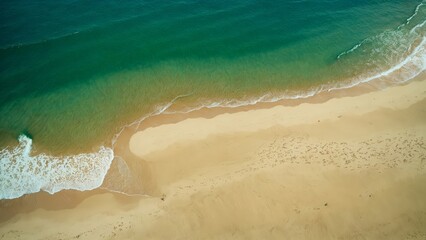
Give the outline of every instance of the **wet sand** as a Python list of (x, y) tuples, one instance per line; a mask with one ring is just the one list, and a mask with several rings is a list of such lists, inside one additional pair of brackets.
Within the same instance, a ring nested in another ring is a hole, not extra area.
[(100, 192), (89, 196), (65, 208), (41, 208), (16, 214), (0, 223), (0, 239), (286, 239), (426, 239), (426, 209), (426, 81), (414, 81), (408, 84), (355, 96), (332, 99), (321, 103), (306, 103), (295, 106), (276, 106), (269, 108), (222, 114), (207, 118), (193, 118), (148, 128), (135, 134), (127, 145), (135, 160), (144, 164), (145, 182), (148, 196), (127, 197), (111, 193)]

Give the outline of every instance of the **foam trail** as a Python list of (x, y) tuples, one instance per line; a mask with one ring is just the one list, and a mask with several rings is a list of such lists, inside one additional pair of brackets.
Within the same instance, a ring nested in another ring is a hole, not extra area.
[(405, 23), (401, 24), (398, 28), (399, 29), (404, 26), (409, 24), (412, 19), (417, 15), (419, 10), (422, 5), (424, 5), (424, 1), (422, 2), (416, 6), (416, 7), (413, 14), (408, 18), (407, 18)]
[(124, 130), (129, 127), (133, 127), (136, 126), (136, 128), (139, 128), (140, 124), (146, 119), (153, 116), (159, 115), (163, 113), (169, 108), (178, 100), (185, 97), (191, 96), (194, 93), (188, 93), (190, 94), (185, 94), (176, 96), (175, 98), (166, 104), (158, 107), (157, 108), (155, 111), (150, 114), (146, 115), (139, 119), (133, 122), (122, 127), (118, 133), (114, 135), (113, 139), (112, 140), (112, 145), (114, 149), (114, 147), (116, 142), (119, 137)]
[[(345, 51), (341, 53), (337, 56), (337, 59), (339, 59), (343, 56), (352, 52), (353, 52), (367, 42), (372, 41), (376, 36), (374, 37), (370, 37), (363, 40), (348, 50)], [(405, 23), (402, 24), (397, 27), (397, 30), (399, 30), (403, 27), (409, 24), (414, 17), (416, 17), (420, 9), (420, 7), (424, 5), (424, 1), (419, 4), (416, 7), (413, 14), (409, 17), (406, 19)], [(423, 26), (425, 22), (422, 22), (424, 23), (415, 26), (410, 32), (411, 35), (416, 29), (421, 27)]]
[(133, 194), (132, 192), (132, 194), (116, 190), (113, 190), (107, 187), (101, 187), (99, 188), (110, 192), (111, 192), (124, 195), (130, 197), (152, 197), (151, 195), (145, 194)]
[(19, 145), (14, 148), (7, 148), (0, 151), (0, 199), (14, 199), (26, 194), (38, 192), (42, 190), (52, 194), (67, 189), (71, 189), (83, 191), (97, 188), (101, 185), (114, 157), (113, 149), (101, 147), (99, 151), (94, 153), (87, 153), (60, 157), (45, 155), (47, 154), (31, 155), (32, 141), (33, 140), (24, 135), (18, 137)]
[(112, 144), (114, 147), (117, 140), (125, 129), (130, 127), (134, 127), (139, 128), (142, 122), (151, 117), (156, 116), (162, 114), (185, 114), (204, 109), (219, 108), (235, 108), (245, 106), (249, 106), (254, 105), (260, 103), (271, 103), (276, 102), (281, 100), (298, 99), (308, 98), (313, 96), (320, 92), (321, 87), (303, 93), (289, 94), (285, 94), (277, 96), (271, 96), (270, 94), (266, 94), (259, 97), (246, 100), (238, 100), (234, 99), (203, 103), (195, 107), (186, 110), (174, 111), (167, 111), (178, 99), (192, 95), (193, 94), (180, 95), (176, 97), (171, 101), (165, 105), (157, 108), (157, 110), (152, 113), (145, 115), (137, 120), (133, 122), (122, 127), (118, 133), (116, 133), (112, 141)]
[(343, 56), (354, 51), (364, 44), (366, 42), (370, 40), (371, 39), (367, 38), (363, 40), (359, 43), (354, 46), (350, 49), (341, 53), (337, 56), (337, 59), (339, 59)]
[(166, 111), (162, 114), (184, 114), (203, 109), (220, 108), (236, 108), (246, 106), (250, 106), (255, 105), (259, 103), (271, 103), (283, 100), (299, 99), (303, 99), (311, 97), (315, 95), (321, 91), (322, 87), (316, 88), (302, 93), (286, 94), (275, 96), (268, 94), (263, 95), (259, 97), (250, 99), (242, 100), (238, 100), (234, 99), (230, 100), (225, 100), (200, 104), (199, 106), (186, 110), (168, 112)]
[(424, 26), (426, 22), (426, 20), (424, 21), (420, 24), (416, 25), (413, 29), (410, 30), (410, 34), (412, 34), (418, 29)]
[(379, 78), (385, 77), (402, 69), (403, 68), (414, 68), (414, 71), (409, 71), (410, 76), (404, 78), (399, 82), (404, 82), (409, 80), (417, 76), (426, 69), (426, 56), (425, 49), (426, 39), (424, 36), (421, 42), (407, 57), (397, 64), (387, 70), (366, 78), (360, 79), (353, 82), (344, 86), (329, 88), (328, 91), (350, 88), (360, 84), (372, 81)]
[[(266, 94), (257, 98), (246, 100), (225, 100), (217, 102), (205, 103), (197, 107), (192, 108), (188, 110), (168, 112), (164, 110), (163, 114), (189, 113), (195, 111), (207, 108), (207, 109), (220, 107), (227, 108), (233, 108), (254, 105), (258, 103), (271, 103), (283, 100), (300, 99), (304, 99), (315, 96), (315, 95), (325, 91), (331, 91), (351, 88), (361, 84), (376, 80), (377, 79), (388, 76), (404, 68), (407, 73), (398, 73), (403, 77), (399, 81), (400, 83), (408, 81), (419, 75), (421, 73), (426, 69), (426, 54), (425, 50), (426, 42), (426, 38), (423, 37), (421, 42), (414, 49), (410, 54), (397, 64), (382, 72), (370, 76), (357, 78), (340, 86), (332, 85), (324, 85), (302, 93), (284, 94), (277, 96), (271, 96), (270, 94)], [(143, 119), (149, 118), (148, 116)]]

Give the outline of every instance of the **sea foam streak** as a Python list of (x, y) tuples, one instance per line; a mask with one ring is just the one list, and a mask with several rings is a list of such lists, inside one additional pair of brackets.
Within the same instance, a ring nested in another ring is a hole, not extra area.
[(393, 75), (393, 81), (402, 83), (410, 80), (414, 78), (423, 72), (426, 68), (426, 38), (423, 38), (419, 45), (415, 47), (413, 51), (404, 59), (399, 62), (399, 63), (384, 71), (370, 76), (361, 78), (361, 77), (354, 80), (351, 83), (333, 87), (329, 88), (328, 91), (331, 91), (341, 89), (345, 89), (353, 87), (362, 83), (366, 83), (381, 78), (387, 77)]
[(337, 59), (339, 59), (343, 56), (354, 51), (361, 46), (366, 42), (369, 41), (369, 38), (363, 40), (362, 41), (354, 46), (348, 50), (341, 53), (337, 56)]
[(49, 156), (45, 154), (31, 155), (32, 141), (33, 140), (22, 134), (19, 138), (19, 145), (12, 149), (7, 148), (0, 151), (0, 199), (10, 199), (17, 198), (25, 194), (34, 193), (42, 190), (52, 194), (65, 189), (71, 189), (83, 191), (98, 188), (102, 183), (114, 157), (113, 149), (101, 147), (99, 151), (95, 153), (85, 153), (61, 157)]
[(422, 2), (418, 5), (416, 7), (413, 14), (408, 18), (407, 19), (405, 23), (400, 26), (401, 27), (405, 25), (411, 24), (410, 23), (410, 21), (417, 15), (419, 10), (422, 5), (424, 5), (424, 1)]
[[(378, 39), (377, 38), (382, 36), (389, 32), (385, 32), (376, 36), (367, 38), (358, 43), (348, 50), (345, 51), (338, 54), (337, 59), (339, 59), (345, 55), (346, 55), (353, 52), (365, 44), (373, 42)], [(397, 27), (397, 30), (400, 30), (410, 24), (410, 23), (418, 14), (421, 7), (425, 5), (425, 1), (422, 1), (421, 3), (416, 6), (412, 15), (406, 19), (404, 23), (403, 23)], [(424, 21), (423, 24), (420, 24), (414, 27), (410, 32), (411, 35), (415, 29), (424, 26)]]

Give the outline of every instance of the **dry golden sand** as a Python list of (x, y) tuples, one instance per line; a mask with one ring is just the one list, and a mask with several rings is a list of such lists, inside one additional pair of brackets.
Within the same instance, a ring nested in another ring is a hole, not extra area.
[(220, 115), (209, 119), (199, 118), (148, 128), (134, 135), (129, 144), (130, 150), (144, 162), (149, 178), (149, 185), (156, 197), (130, 197), (126, 199), (110, 193), (94, 194), (72, 208), (55, 210), (40, 209), (16, 215), (0, 224), (0, 239), (426, 239), (426, 81), (416, 81), (408, 84), (358, 96), (333, 99), (323, 103), (312, 103), (289, 107), (282, 106)]

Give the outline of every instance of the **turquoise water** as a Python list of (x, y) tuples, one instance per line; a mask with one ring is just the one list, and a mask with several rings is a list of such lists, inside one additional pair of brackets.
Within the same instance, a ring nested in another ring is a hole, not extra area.
[[(84, 190), (99, 187), (114, 157), (113, 141), (123, 126), (141, 118), (163, 111), (187, 111), (205, 106), (236, 106), (261, 101), (273, 101), (284, 98), (304, 97), (324, 90), (355, 85), (360, 82), (374, 81), (380, 78), (390, 78), (396, 81), (407, 81), (424, 70), (424, 41), (426, 13), (426, 3), (418, 0), (393, 1), (349, 0), (221, 1), (33, 1), (0, 2), (0, 121), (0, 180), (3, 187), (0, 191), (0, 198), (15, 198), (23, 194), (43, 190), (53, 193), (66, 188)], [(95, 172), (90, 166), (101, 166), (97, 175), (84, 174), (69, 181), (68, 174)], [(65, 172), (51, 173), (66, 163)], [(9, 190), (17, 185), (20, 190), (13, 193)], [(24, 170), (30, 174), (8, 174), (16, 171), (20, 173)], [(29, 184), (29, 176), (36, 180)], [(89, 163), (82, 167), (80, 162)]]

